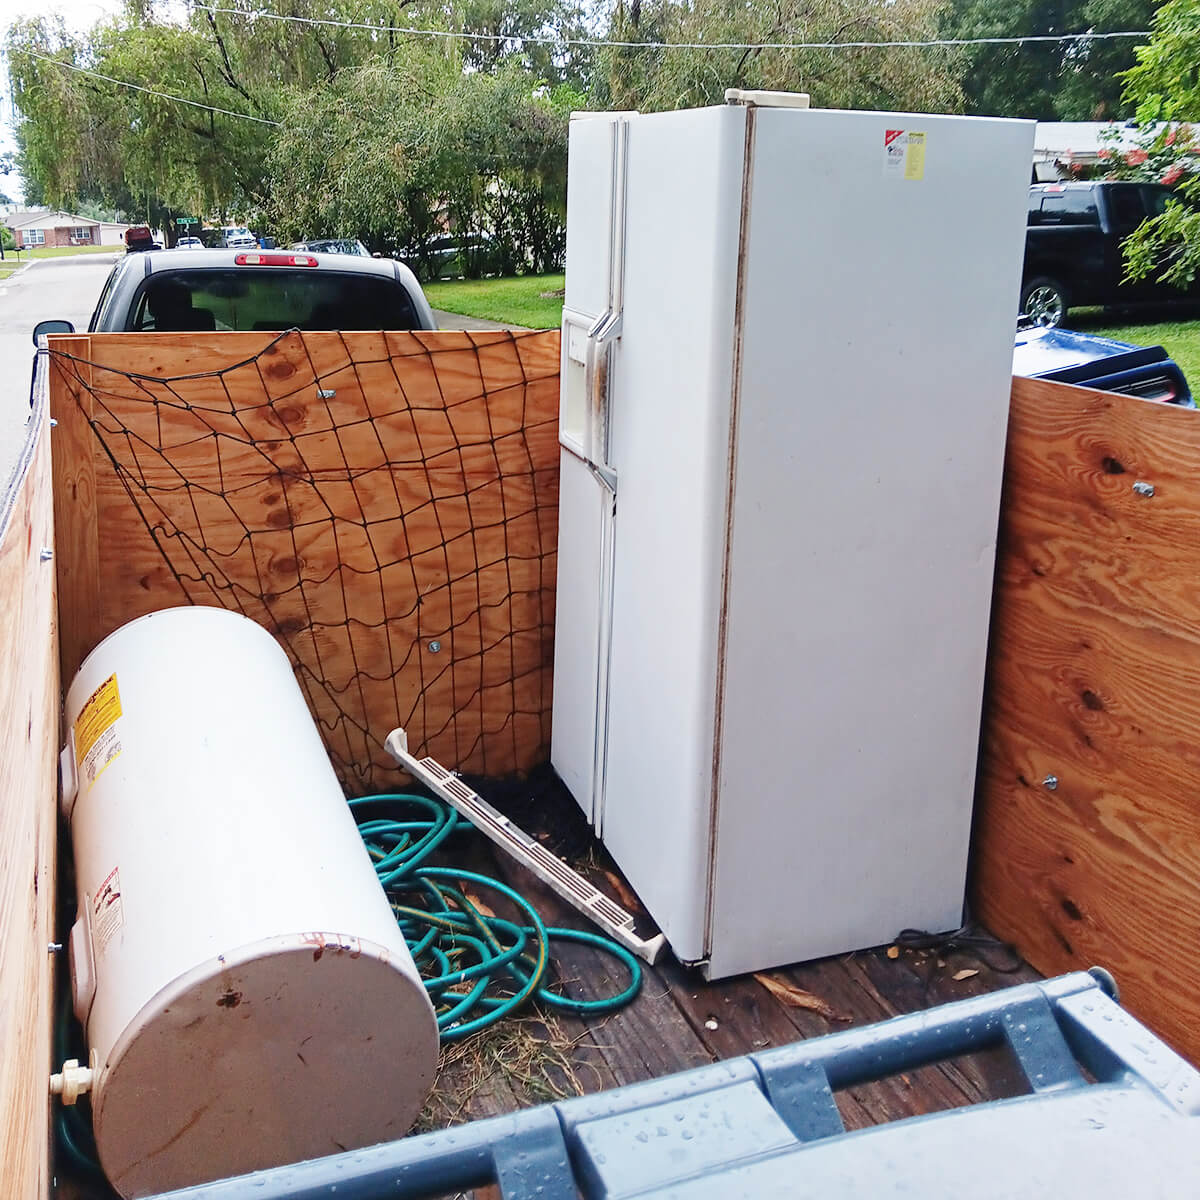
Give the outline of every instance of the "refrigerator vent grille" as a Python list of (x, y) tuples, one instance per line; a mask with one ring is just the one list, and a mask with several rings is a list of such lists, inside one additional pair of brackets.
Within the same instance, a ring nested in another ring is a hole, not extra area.
[[(618, 929), (633, 935), (634, 920), (632, 916), (486, 802), (455, 775), (431, 757), (416, 761), (389, 743), (389, 748), (405, 766), (413, 768), (462, 814), (483, 833), (557, 889), (579, 909), (599, 921), (615, 934)], [(629, 943), (639, 954), (644, 944), (631, 936)]]

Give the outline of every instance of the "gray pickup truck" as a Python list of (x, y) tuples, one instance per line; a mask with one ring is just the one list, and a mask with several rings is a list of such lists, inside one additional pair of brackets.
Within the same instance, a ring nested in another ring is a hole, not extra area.
[[(88, 332), (174, 332), (318, 330), (385, 330), (436, 329), (433, 313), (416, 278), (406, 266), (394, 260), (308, 252), (224, 249), (151, 251), (120, 260), (107, 279), (90, 322)], [(34, 331), (34, 344), (42, 333), (74, 332), (68, 321), (41, 322)]]

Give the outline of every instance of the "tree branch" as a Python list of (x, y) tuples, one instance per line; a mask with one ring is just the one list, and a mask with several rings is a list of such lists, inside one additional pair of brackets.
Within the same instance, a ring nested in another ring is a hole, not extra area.
[[(201, 81), (203, 92), (206, 102), (210, 101), (210, 96), (206, 76), (200, 63), (193, 60), (191, 64), (199, 76)], [(210, 110), (208, 114), (209, 126), (209, 136), (215, 138), (215, 113)]]
[(224, 69), (221, 73), (226, 82), (236, 91), (257, 108), (259, 107), (250, 94), (237, 79), (228, 53), (214, 16), (211, 12), (206, 12), (206, 17), (221, 55), (224, 65)]
[(337, 73), (336, 63), (331, 51), (327, 47), (317, 31), (314, 28), (313, 37), (325, 61), (327, 68), (329, 80), (333, 81)]

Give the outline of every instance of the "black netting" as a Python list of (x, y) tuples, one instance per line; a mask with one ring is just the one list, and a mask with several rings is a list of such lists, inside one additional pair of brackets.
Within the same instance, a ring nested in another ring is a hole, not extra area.
[[(56, 351), (55, 358), (101, 449), (97, 479), (101, 574), (122, 611), (104, 613), (108, 629), (169, 602), (213, 604), (241, 612), (271, 630), (286, 648), (344, 785), (358, 791), (375, 785), (376, 768), (390, 766), (381, 741), (395, 724), (407, 727), (414, 747), (469, 770), (495, 775), (533, 765), (548, 751), (557, 511), (557, 355), (555, 334), (300, 334), (292, 330), (235, 364), (159, 377), (151, 348), (140, 372), (115, 367), (119, 339), (94, 339), (89, 361)], [(162, 361), (177, 364), (184, 353), (199, 365), (218, 357), (217, 341), (161, 336), (138, 345), (163, 345)], [(133, 545), (127, 561), (105, 561), (106, 548)], [(117, 484), (100, 479), (109, 465)]]

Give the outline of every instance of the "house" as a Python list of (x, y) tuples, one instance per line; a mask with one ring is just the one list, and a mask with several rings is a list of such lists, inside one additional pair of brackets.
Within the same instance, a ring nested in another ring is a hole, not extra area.
[(1038, 122), (1035, 131), (1033, 174), (1033, 182), (1051, 182), (1061, 178), (1070, 178), (1077, 170), (1094, 168), (1100, 161), (1105, 150), (1129, 151), (1139, 145), (1138, 128), (1131, 122)]
[(124, 247), (124, 237), (126, 230), (131, 227), (125, 222), (110, 222), (106, 221), (101, 223), (98, 238), (98, 244)]
[(5, 219), (5, 223), (13, 234), (17, 248), (64, 247), (100, 244), (101, 225), (98, 221), (73, 214), (45, 209), (14, 211)]

